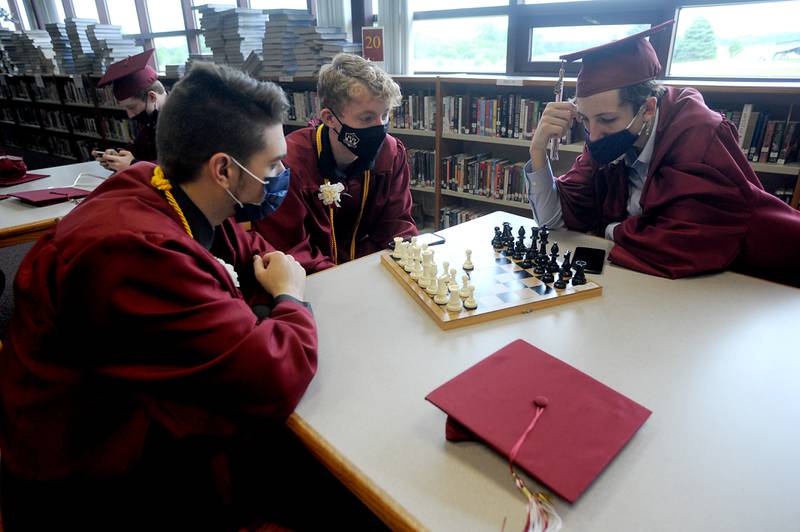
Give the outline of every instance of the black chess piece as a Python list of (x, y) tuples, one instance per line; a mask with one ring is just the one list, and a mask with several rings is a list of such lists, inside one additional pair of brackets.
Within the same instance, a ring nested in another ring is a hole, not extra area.
[(571, 250), (564, 253), (564, 259), (562, 263), (561, 271), (570, 275), (571, 275), (571, 270), (572, 266), (571, 261), (571, 256), (572, 252)]
[(520, 226), (518, 230), (518, 238), (520, 238), (524, 240), (526, 233), (524, 226)]
[(560, 269), (557, 259), (557, 253), (551, 253), (549, 262), (545, 268), (551, 273), (557, 273)]
[(550, 284), (554, 281), (554, 277), (552, 273), (548, 271), (546, 271), (541, 277), (541, 281), (546, 284)]
[(540, 262), (536, 262), (533, 271), (535, 275), (540, 276), (546, 273), (546, 269), (545, 268)]
[(575, 274), (572, 278), (571, 282), (573, 286), (583, 285), (587, 282), (584, 269), (585, 269), (586, 263), (585, 261), (576, 261), (574, 265), (575, 270)]
[(535, 250), (532, 246), (526, 250), (526, 253), (523, 260), (519, 265), (519, 266), (525, 269), (531, 269), (534, 265), (534, 261), (536, 257)]
[(539, 239), (546, 245), (548, 242), (550, 232), (549, 231), (546, 225), (543, 225), (540, 230), (539, 233)]
[(491, 242), (494, 249), (500, 249), (502, 246), (502, 239), (501, 232), (500, 228), (496, 226), (495, 228), (494, 226), (494, 233), (495, 231), (494, 237)]
[(558, 280), (554, 282), (554, 287), (557, 289), (562, 290), (566, 288), (566, 280), (565, 280), (563, 272), (559, 272)]
[(555, 254), (558, 255), (560, 250), (559, 249), (558, 242), (554, 242), (552, 246), (551, 247), (551, 254)]
[(547, 242), (545, 240), (541, 240), (543, 241), (540, 241), (540, 247), (539, 252), (538, 254), (540, 258), (544, 258), (544, 260), (547, 260), (547, 253), (546, 246)]
[(505, 222), (503, 223), (503, 227), (502, 236), (504, 241), (506, 241), (507, 240), (509, 236), (513, 236), (512, 234), (512, 230), (510, 222)]
[(523, 260), (526, 250), (524, 243), (524, 236), (521, 236), (517, 242), (514, 250), (513, 257), (514, 260)]

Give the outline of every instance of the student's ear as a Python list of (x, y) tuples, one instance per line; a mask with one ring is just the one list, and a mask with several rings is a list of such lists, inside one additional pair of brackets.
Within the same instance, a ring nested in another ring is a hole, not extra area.
[(233, 168), (235, 165), (227, 154), (219, 152), (212, 155), (207, 164), (211, 178), (217, 183), (224, 187), (228, 187), (232, 176)]
[(338, 124), (331, 110), (327, 108), (323, 108), (320, 112), (320, 117), (323, 122), (328, 128), (337, 129)]

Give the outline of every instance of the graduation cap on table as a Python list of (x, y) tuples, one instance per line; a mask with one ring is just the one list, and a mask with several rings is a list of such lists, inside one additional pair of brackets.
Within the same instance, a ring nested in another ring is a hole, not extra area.
[(657, 78), (661, 70), (661, 66), (654, 48), (646, 38), (671, 26), (675, 20), (670, 20), (639, 33), (625, 37), (616, 41), (576, 52), (560, 56), (563, 61), (570, 62), (582, 59), (582, 66), (577, 78), (576, 97), (583, 97), (640, 83)]
[(111, 64), (104, 75), (97, 84), (98, 88), (113, 83), (112, 88), (116, 99), (120, 101), (135, 95), (150, 87), (158, 78), (154, 57), (155, 49), (151, 49), (141, 53), (127, 58), (121, 61)]
[(448, 414), (446, 433), (448, 440), (479, 439), (495, 449), (569, 502), (575, 502), (639, 429), (651, 414), (649, 410), (573, 367), (522, 340), (516, 340), (431, 392), (426, 399)]

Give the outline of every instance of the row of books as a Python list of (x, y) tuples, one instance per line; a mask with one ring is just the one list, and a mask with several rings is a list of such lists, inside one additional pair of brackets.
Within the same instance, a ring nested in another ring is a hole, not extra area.
[(435, 151), (431, 150), (412, 149), (408, 149), (407, 152), (408, 165), (410, 170), (410, 182), (411, 186), (425, 187), (432, 188), (435, 186), (435, 170), (436, 166), (435, 155)]
[(64, 86), (64, 103), (74, 103), (86, 105), (94, 105), (89, 92), (85, 86), (78, 86), (72, 81), (68, 81)]
[(396, 128), (435, 131), (436, 103), (436, 99), (434, 95), (426, 94), (421, 91), (415, 94), (407, 94), (403, 96), (401, 105), (392, 110), (392, 115), (390, 121), (391, 126)]
[(524, 174), (525, 162), (511, 162), (505, 159), (493, 157), (488, 153), (469, 154), (461, 153), (442, 158), (441, 169), (441, 187), (448, 190), (482, 196), (488, 198), (526, 203), (528, 199), (528, 184)]
[(41, 124), (43, 128), (60, 130), (64, 131), (68, 130), (69, 121), (66, 115), (66, 113), (60, 110), (46, 110), (42, 109), (40, 112), (41, 120)]
[(448, 207), (450, 206), (440, 208), (440, 229), (445, 229), (480, 217), (491, 212), (491, 210), (486, 208), (474, 208), (462, 206), (458, 206)]
[(774, 195), (786, 203), (791, 204), (792, 197), (794, 192), (792, 188), (785, 187), (781, 187), (772, 192)]
[(320, 106), (319, 99), (316, 91), (286, 91), (290, 106), (287, 117), (289, 120), (307, 122), (312, 119), (319, 116)]
[(100, 119), (100, 130), (105, 138), (113, 141), (125, 143), (132, 143), (138, 134), (138, 128), (135, 122), (126, 118), (114, 118), (103, 115)]
[(466, 94), (443, 97), (443, 131), (452, 133), (522, 139), (531, 139), (543, 111), (547, 103), (523, 97), (519, 94), (501, 94), (489, 97)]
[(800, 149), (800, 124), (796, 121), (791, 121), (791, 108), (787, 118), (781, 119), (772, 118), (768, 111), (754, 109), (753, 104), (745, 104), (741, 111), (720, 110), (738, 128), (739, 144), (749, 160), (753, 162), (785, 164), (797, 161)]

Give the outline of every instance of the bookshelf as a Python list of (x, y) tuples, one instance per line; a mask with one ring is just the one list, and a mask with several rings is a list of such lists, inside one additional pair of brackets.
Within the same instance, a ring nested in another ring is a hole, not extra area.
[[(500, 207), (524, 214), (529, 212), (524, 177), (515, 174), (526, 161), (534, 117), (552, 97), (554, 78), (468, 75), (443, 75), (439, 76), (395, 76), (403, 91), (403, 104), (392, 114), (389, 132), (403, 141), (407, 148), (412, 170), (412, 193), (422, 225), (438, 227), (467, 220), (471, 216)], [(89, 159), (91, 148), (124, 146), (136, 136), (135, 126), (117, 105), (109, 88), (96, 89), (97, 77), (4, 75), (0, 75), (0, 142), (7, 146), (47, 153), (72, 161)], [(664, 85), (698, 88), (711, 109), (725, 111), (733, 119), (747, 103), (777, 121), (800, 121), (800, 83), (736, 82), (669, 80)], [(286, 131), (304, 127), (317, 112), (316, 78), (275, 77), (264, 79), (281, 84), (291, 102)], [(760, 160), (750, 162), (766, 188), (797, 208), (800, 203), (800, 163), (796, 161), (783, 164)], [(488, 114), (490, 120), (498, 117), (508, 126), (514, 124), (512, 133), (487, 126), (485, 119), (480, 132), (464, 121), (464, 97), (497, 115)], [(576, 131), (574, 137), (561, 145), (559, 161), (553, 163), (554, 174), (566, 172), (583, 148), (582, 132)], [(475, 186), (475, 171), (492, 187)], [(566, 79), (566, 94), (574, 93), (575, 79)], [(502, 168), (501, 191), (496, 191), (498, 163)], [(453, 173), (453, 163), (461, 164), (462, 175)], [(168, 88), (178, 80), (170, 78), (161, 80)], [(460, 125), (457, 119), (459, 108), (462, 114)], [(525, 116), (519, 110), (527, 105)], [(487, 176), (492, 171), (495, 181)]]
[(117, 105), (110, 87), (97, 88), (98, 76), (39, 75), (35, 76), (0, 74), (0, 118), (5, 127), (0, 141), (5, 145), (19, 149), (48, 154), (65, 160), (65, 163), (92, 160), (91, 151), (97, 148), (124, 147), (130, 144), (137, 135), (136, 124), (127, 118), (125, 111)]

